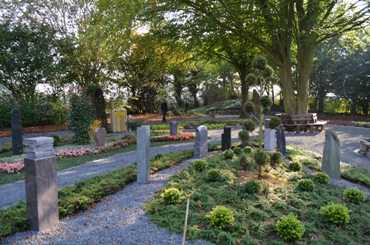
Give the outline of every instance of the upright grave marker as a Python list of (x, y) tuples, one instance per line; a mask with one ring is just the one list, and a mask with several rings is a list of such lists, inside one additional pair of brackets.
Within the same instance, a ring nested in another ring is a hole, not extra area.
[(138, 127), (137, 130), (137, 181), (139, 184), (148, 183), (150, 179), (150, 126), (148, 125), (143, 125), (145, 126)]
[(15, 108), (11, 110), (11, 121), (12, 141), (12, 149), (13, 155), (19, 155), (23, 154), (23, 150), (22, 133), (22, 117), (21, 112), (19, 109)]
[(286, 142), (284, 130), (282, 125), (279, 125), (281, 126), (277, 128), (277, 138), (276, 142), (277, 146), (277, 151), (281, 152), (283, 156), (286, 156)]
[(224, 133), (222, 135), (222, 151), (224, 151), (230, 149), (231, 149), (231, 127), (224, 127)]
[(208, 156), (208, 130), (206, 126), (202, 125), (196, 129), (196, 134), (194, 150), (194, 157), (197, 158), (203, 158)]
[(264, 134), (264, 139), (263, 137), (264, 145), (264, 149), (268, 151), (273, 151), (275, 148), (275, 136), (276, 130), (274, 129), (270, 129), (268, 126), (270, 119), (266, 119), (264, 125), (265, 125)]
[(49, 230), (59, 223), (58, 202), (57, 176), (56, 173), (56, 159), (53, 147), (53, 143), (54, 139), (51, 137), (38, 137), (36, 138), (31, 138), (25, 139), (26, 149), (26, 155), (24, 160), (25, 166), (25, 182), (26, 194), (27, 216), (31, 224), (30, 229), (37, 231)]
[(173, 136), (177, 136), (178, 134), (178, 125), (177, 121), (171, 121), (170, 124), (170, 135)]
[(94, 139), (97, 147), (101, 147), (105, 146), (106, 138), (106, 129), (103, 127), (99, 127), (94, 130)]
[(325, 140), (323, 153), (322, 164), (322, 171), (330, 176), (330, 178), (334, 179), (339, 180), (341, 176), (340, 169), (340, 141), (337, 136), (336, 133), (331, 130), (327, 130), (325, 134)]

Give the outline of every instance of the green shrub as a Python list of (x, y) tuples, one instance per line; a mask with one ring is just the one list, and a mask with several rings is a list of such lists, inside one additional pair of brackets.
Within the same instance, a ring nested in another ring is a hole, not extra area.
[(163, 194), (163, 197), (166, 204), (176, 204), (180, 202), (181, 194), (181, 192), (176, 188), (170, 188), (166, 190), (165, 190)]
[(209, 181), (215, 182), (219, 181), (223, 181), (223, 176), (220, 170), (216, 169), (211, 169), (207, 172), (206, 176), (206, 179)]
[(290, 213), (289, 215), (282, 217), (278, 220), (276, 224), (275, 229), (279, 237), (283, 238), (284, 240), (288, 240), (292, 241), (293, 240), (297, 240), (301, 239), (304, 234), (305, 230), (305, 228), (303, 224), (301, 224), (297, 217)]
[(303, 180), (299, 180), (298, 183), (297, 188), (302, 191), (313, 191), (315, 189), (315, 185), (313, 181), (310, 179), (301, 179)]
[(208, 167), (208, 165), (207, 161), (203, 160), (197, 160), (192, 163), (192, 164), (195, 170), (196, 170), (200, 172), (204, 170)]
[(122, 136), (121, 139), (122, 140), (128, 140), (136, 138), (133, 134), (126, 134)]
[(250, 162), (248, 157), (244, 154), (240, 156), (239, 161), (240, 165), (242, 169), (243, 170), (247, 170), (250, 165)]
[(255, 129), (255, 124), (253, 120), (249, 119), (246, 120), (242, 122), (243, 128), (245, 130), (251, 132)]
[(269, 96), (265, 95), (267, 96), (263, 96), (260, 98), (260, 102), (263, 108), (270, 108), (272, 104), (272, 100)]
[(223, 155), (225, 159), (232, 159), (234, 155), (234, 152), (231, 150), (228, 150), (224, 151)]
[(315, 181), (322, 184), (328, 184), (330, 180), (330, 178), (328, 174), (321, 172), (320, 172), (316, 174), (314, 178), (314, 182)]
[(262, 166), (268, 163), (270, 159), (269, 158), (269, 153), (268, 155), (265, 151), (261, 150), (257, 150), (255, 153), (254, 158), (255, 163), (261, 166)]
[(90, 135), (90, 128), (93, 123), (94, 119), (93, 117), (91, 104), (87, 97), (82, 93), (81, 95), (73, 94), (70, 99), (70, 113), (68, 121), (68, 129), (74, 132), (74, 134), (71, 140), (73, 144), (88, 144), (91, 138)]
[(235, 147), (233, 150), (234, 154), (236, 155), (240, 155), (244, 152), (243, 151), (240, 147)]
[(357, 188), (351, 188), (349, 189), (345, 189), (343, 193), (346, 201), (357, 204), (364, 201), (365, 199), (365, 197), (364, 192)]
[(253, 179), (248, 181), (247, 181), (244, 187), (246, 193), (251, 194), (251, 195), (260, 193), (262, 189), (262, 185), (261, 184), (258, 180)]
[(212, 209), (212, 210), (208, 215), (207, 213), (206, 218), (210, 220), (211, 225), (219, 229), (224, 229), (230, 226), (234, 220), (234, 218), (232, 210), (223, 206), (216, 206), (218, 207)]
[(27, 204), (22, 201), (20, 201), (6, 209), (0, 209), (0, 240), (1, 242), (1, 237), (4, 237), (10, 234), (29, 228), (30, 224), (30, 223), (27, 217), (26, 205)]
[(275, 152), (271, 154), (270, 161), (270, 166), (274, 168), (279, 166), (283, 161), (282, 154), (279, 152)]
[(158, 153), (159, 154), (155, 155), (154, 159), (157, 160), (161, 159), (163, 156), (162, 154)]
[(247, 154), (251, 154), (252, 152), (252, 148), (249, 146), (248, 146), (244, 148), (244, 153)]
[(297, 172), (301, 170), (302, 168), (301, 164), (297, 162), (291, 162), (288, 166), (288, 168), (290, 171)]
[(52, 137), (54, 140), (53, 145), (54, 147), (58, 146), (58, 145), (61, 141), (60, 137), (58, 135), (52, 134), (49, 136)]
[(338, 225), (348, 223), (350, 219), (349, 212), (350, 214), (350, 210), (344, 205), (340, 204), (335, 204), (332, 202), (329, 203), (329, 204), (320, 208), (320, 213), (328, 220), (333, 223)]
[(132, 131), (137, 131), (137, 128), (143, 126), (144, 124), (144, 122), (140, 120), (128, 120), (126, 123), (128, 129), (130, 129)]
[(269, 124), (269, 128), (274, 129), (280, 126), (281, 124), (281, 119), (278, 117), (273, 117), (272, 119), (271, 117), (271, 121), (270, 119), (268, 126)]
[(107, 129), (108, 127), (106, 111), (106, 104), (103, 92), (101, 88), (99, 86), (95, 85), (89, 85), (87, 88), (86, 94), (91, 98), (93, 110), (94, 119), (100, 121), (102, 125), (101, 126)]
[(249, 140), (250, 136), (249, 137), (249, 132), (246, 130), (241, 130), (240, 132), (239, 130), (238, 136), (239, 138), (243, 143)]
[(260, 70), (264, 70), (266, 68), (267, 62), (266, 58), (262, 56), (258, 56), (253, 59), (253, 67), (256, 69)]
[(255, 107), (253, 102), (248, 101), (244, 103), (243, 107), (246, 112), (249, 113), (249, 114), (254, 112), (255, 111)]

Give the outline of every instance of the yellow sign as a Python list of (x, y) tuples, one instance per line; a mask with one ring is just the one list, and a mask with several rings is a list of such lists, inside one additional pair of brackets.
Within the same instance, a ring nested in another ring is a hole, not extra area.
[(125, 112), (114, 112), (114, 116), (125, 116)]

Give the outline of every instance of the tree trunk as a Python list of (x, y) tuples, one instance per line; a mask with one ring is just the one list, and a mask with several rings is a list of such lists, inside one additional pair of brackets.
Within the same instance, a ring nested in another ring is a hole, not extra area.
[(282, 90), (283, 97), (283, 101), (285, 112), (286, 114), (291, 115), (297, 114), (297, 102), (295, 97), (295, 93), (293, 87), (292, 80), (291, 63), (289, 59), (289, 57), (284, 64), (284, 65), (279, 66), (280, 72), (280, 78)]
[(246, 80), (247, 70), (245, 69), (238, 69), (238, 71), (241, 83), (241, 87), (242, 99), (241, 105), (240, 118), (246, 118), (249, 116), (243, 108), (244, 102), (245, 104), (248, 100), (248, 93), (249, 87)]

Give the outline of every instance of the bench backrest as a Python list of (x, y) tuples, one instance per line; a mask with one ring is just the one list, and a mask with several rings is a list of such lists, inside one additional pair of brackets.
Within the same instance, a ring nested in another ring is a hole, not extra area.
[(307, 124), (312, 123), (316, 123), (317, 121), (317, 113), (310, 113), (306, 114), (289, 115), (285, 114), (276, 114), (281, 120), (282, 124), (296, 124), (300, 122), (303, 122)]

